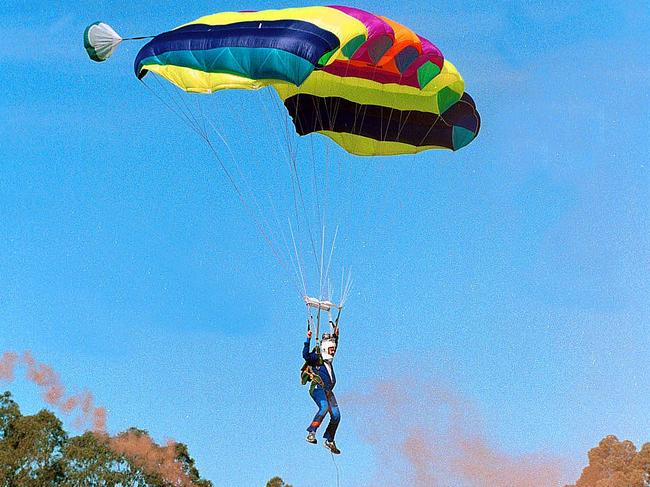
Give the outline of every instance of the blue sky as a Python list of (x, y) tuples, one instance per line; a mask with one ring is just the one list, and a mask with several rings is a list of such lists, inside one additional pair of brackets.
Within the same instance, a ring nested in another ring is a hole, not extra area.
[[(456, 153), (438, 152), (375, 160), (354, 158), (316, 138), (314, 146), (330, 163), (330, 221), (341, 224), (335, 265), (352, 266), (355, 284), (343, 320), (342, 346), (337, 360), (338, 392), (343, 399), (364, 392), (378, 381), (405, 381), (414, 375), (455, 390), (476, 411), (482, 429), (493, 447), (514, 456), (540, 452), (567, 462), (564, 481), (575, 481), (589, 449), (608, 433), (642, 444), (650, 437), (650, 381), (644, 367), (650, 335), (650, 181), (649, 8), (643, 1), (543, 2), (387, 2), (379, 6), (367, 1), (355, 5), (391, 17), (430, 38), (459, 69), (482, 115), (482, 132), (471, 145)], [(0, 352), (31, 350), (37, 359), (53, 366), (73, 389), (88, 388), (107, 409), (112, 433), (136, 424), (161, 440), (168, 436), (187, 443), (203, 475), (219, 485), (250, 487), (279, 474), (297, 487), (333, 485), (331, 458), (302, 440), (314, 407), (297, 382), (305, 314), (290, 275), (279, 266), (206, 147), (133, 77), (131, 63), (140, 45), (126, 44), (103, 66), (88, 61), (80, 37), (88, 22), (106, 20), (125, 36), (154, 34), (215, 10), (262, 9), (295, 5), (284, 2), (166, 2), (60, 1), (55, 4), (9, 1), (0, 14), (4, 39), (0, 47), (0, 269)], [(278, 127), (260, 122), (261, 95), (237, 92), (207, 101), (254, 187), (271, 192), (285, 218), (289, 176), (277, 140)], [(343, 401), (339, 464), (344, 485), (367, 486), (383, 466), (375, 445), (365, 440), (364, 429), (385, 429), (380, 421), (362, 422)], [(19, 380), (9, 386), (28, 413), (44, 406), (33, 385)], [(414, 392), (420, 413), (427, 415), (427, 399)], [(295, 141), (307, 161), (311, 141)]]

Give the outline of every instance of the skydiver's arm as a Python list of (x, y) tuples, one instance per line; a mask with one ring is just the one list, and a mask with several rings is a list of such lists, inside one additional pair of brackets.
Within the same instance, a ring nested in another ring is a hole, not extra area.
[(332, 329), (332, 333), (334, 341), (338, 343), (339, 335), (339, 331), (338, 321), (340, 314), (339, 312), (339, 316), (337, 316), (336, 322), (334, 322), (330, 321), (330, 325)]
[(319, 359), (318, 354), (314, 352), (310, 352), (310, 339), (309, 337), (304, 341), (303, 352), (303, 359), (310, 365), (319, 365)]
[(303, 358), (308, 364), (312, 365), (316, 365), (318, 361), (318, 358), (316, 353), (312, 352), (310, 352), (310, 337), (309, 337), (304, 341), (303, 351), (302, 356), (303, 354)]
[(333, 327), (333, 333), (336, 338), (336, 340), (338, 340), (339, 334), (339, 322), (341, 314), (342, 309), (340, 308), (339, 308), (335, 321), (331, 324)]
[(309, 357), (310, 353), (310, 339), (311, 338), (307, 337), (304, 343), (302, 355), (303, 355), (303, 359), (307, 361)]

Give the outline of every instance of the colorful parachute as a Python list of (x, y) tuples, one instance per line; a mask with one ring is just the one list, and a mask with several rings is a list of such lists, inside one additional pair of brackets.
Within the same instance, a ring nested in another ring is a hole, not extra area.
[[(284, 109), (288, 112), (299, 135), (321, 133), (352, 154), (365, 156), (411, 154), (430, 149), (459, 149), (472, 141), (480, 130), (480, 118), (473, 100), (464, 90), (464, 81), (457, 69), (433, 43), (395, 21), (355, 8), (340, 6), (317, 6), (276, 10), (216, 13), (152, 37), (137, 54), (134, 67), (137, 77), (172, 112), (205, 142), (282, 268), (293, 268), (297, 288), (309, 310), (317, 309), (319, 313), (342, 308), (351, 290), (351, 275), (341, 272), (340, 298), (334, 300), (330, 270), (338, 233), (338, 225), (329, 239), (326, 225), (340, 221), (338, 211), (354, 211), (348, 196), (354, 191), (351, 176), (330, 182), (330, 140), (310, 141), (300, 145), (289, 134), (291, 125)], [(106, 61), (121, 42), (146, 38), (142, 37), (121, 38), (109, 25), (97, 21), (84, 31), (84, 45), (92, 61)], [(243, 97), (188, 96), (183, 92), (205, 94), (234, 89), (256, 90), (267, 87), (257, 101), (243, 102)], [(290, 178), (269, 192), (270, 175), (281, 170), (282, 164), (266, 164), (267, 160), (282, 160), (283, 151), (275, 150), (285, 145)], [(280, 227), (282, 216), (287, 216), (290, 241)], [(233, 136), (221, 134), (221, 128), (238, 132)], [(264, 140), (247, 135), (259, 130)], [(240, 147), (230, 146), (231, 140), (239, 140)], [(311, 166), (301, 163), (311, 155)], [(172, 89), (166, 81), (185, 91)], [(333, 195), (327, 189), (337, 185)], [(266, 151), (264, 143), (274, 144)], [(274, 105), (270, 111), (264, 102)], [(266, 195), (271, 205), (265, 207)]]
[(271, 85), (283, 101), (300, 135), (317, 132), (329, 137), (349, 152), (358, 155), (389, 155), (411, 153), (440, 148), (456, 150), (470, 143), (479, 132), (480, 118), (473, 100), (464, 90), (464, 82), (458, 71), (431, 42), (392, 20), (354, 8), (339, 6), (317, 6), (253, 12), (227, 12), (206, 16), (155, 37), (140, 50), (135, 61), (135, 74), (142, 79), (150, 70), (189, 93), (211, 93), (225, 89), (257, 89)]

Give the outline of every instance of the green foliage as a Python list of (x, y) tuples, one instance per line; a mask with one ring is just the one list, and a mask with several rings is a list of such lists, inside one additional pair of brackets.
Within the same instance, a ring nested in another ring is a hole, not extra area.
[[(67, 436), (60, 421), (50, 412), (44, 410), (32, 416), (16, 415), (16, 408), (0, 409), (0, 424), (5, 425), (3, 437), (0, 441), (0, 485), (9, 485), (19, 487), (45, 487), (59, 485), (64, 472), (63, 465), (62, 450), (67, 440)], [(5, 393), (5, 398), (11, 400)]]
[[(8, 391), (0, 395), (0, 487), (77, 487), (81, 486), (108, 487), (176, 487), (179, 483), (166, 480), (164, 474), (164, 460), (171, 458), (173, 466), (191, 482), (191, 487), (214, 487), (211, 481), (202, 479), (186, 445), (179, 443), (164, 447), (155, 444), (145, 431), (133, 427), (113, 437), (104, 434), (89, 432), (70, 437), (63, 429), (61, 421), (49, 411), (43, 410), (32, 416), (24, 416)], [(267, 482), (266, 487), (292, 487), (279, 477), (275, 477)]]
[(71, 487), (81, 485), (127, 485), (142, 486), (147, 485), (143, 473), (132, 465), (124, 456), (117, 453), (111, 449), (106, 437), (91, 432), (87, 432), (80, 436), (70, 438), (64, 450), (65, 466), (64, 479), (61, 485), (65, 487)]
[[(68, 437), (60, 422), (51, 412), (44, 410), (30, 416), (23, 416), (17, 404), (13, 401), (9, 392), (0, 395), (0, 487), (77, 487), (83, 485), (98, 487), (173, 487), (179, 483), (164, 479), (160, 465), (140, 461), (151, 453), (161, 455), (162, 451), (170, 458), (172, 466), (190, 480), (193, 487), (213, 487), (211, 482), (201, 478), (186, 445), (177, 443), (170, 449), (155, 444), (144, 431), (133, 428), (115, 437), (91, 432), (87, 432), (79, 436)], [(137, 447), (144, 445), (144, 451), (116, 447), (117, 441), (136, 442)]]
[(5, 438), (8, 427), (14, 419), (20, 416), (20, 411), (18, 406), (11, 398), (11, 393), (7, 391), (0, 395), (0, 439)]

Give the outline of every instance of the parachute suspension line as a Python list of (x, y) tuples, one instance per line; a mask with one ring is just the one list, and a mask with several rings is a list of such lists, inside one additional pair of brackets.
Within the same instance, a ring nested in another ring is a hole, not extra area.
[[(265, 89), (256, 90), (259, 100), (259, 104), (262, 108), (262, 112), (264, 117), (265, 126), (272, 129), (276, 126), (275, 122), (270, 114), (268, 109), (267, 104), (263, 99), (262, 91), (269, 91)], [(282, 147), (280, 132), (279, 130), (271, 130), (278, 146)]]
[(306, 294), (306, 288), (304, 280), (298, 270), (299, 263), (297, 254), (295, 261), (288, 244), (285, 233), (282, 229), (275, 205), (270, 194), (267, 194), (272, 210), (276, 225), (280, 234), (284, 248), (292, 266), (297, 290), (302, 297)]
[(352, 281), (352, 276), (351, 269), (348, 270), (348, 275), (345, 287), (342, 287), (342, 294), (339, 305), (341, 309), (342, 309), (347, 301), (351, 291), (353, 282)]
[[(241, 165), (238, 159), (235, 155), (230, 146), (225, 138), (210, 119), (206, 117), (208, 122), (212, 129), (220, 139), (228, 151), (235, 167), (243, 184), (244, 190), (247, 191), (255, 206), (259, 219), (274, 242), (278, 240), (273, 231), (273, 227), (264, 216), (264, 212), (248, 179), (242, 170)], [(238, 125), (243, 127), (243, 122)]]
[(217, 152), (209, 138), (204, 139), (217, 159), (219, 163), (238, 195), (241, 202), (249, 213), (253, 218), (258, 229), (268, 244), (272, 252), (284, 270), (288, 273), (290, 272), (286, 264), (277, 250), (271, 239), (255, 216), (255, 215), (233, 178), (231, 174), (226, 167), (223, 162), (219, 157)]
[[(288, 125), (286, 119), (281, 120), (277, 120), (278, 109), (274, 113), (270, 108), (271, 100), (275, 101), (270, 87), (265, 90), (257, 90), (259, 95), (259, 100), (267, 127), (276, 127), (279, 123), (283, 123), (285, 128), (284, 138), (279, 130), (273, 130), (274, 136), (278, 147), (286, 148), (286, 155), (282, 149), (282, 153), (287, 156), (287, 160), (290, 161), (291, 151), (288, 133)], [(268, 199), (273, 212), (274, 219), (286, 251), (292, 265), (296, 280), (302, 288), (301, 296), (307, 295), (307, 288), (301, 265), (301, 254), (296, 247), (290, 220), (288, 220), (295, 251), (291, 251), (278, 217), (278, 213), (271, 194), (267, 192)], [(262, 91), (266, 91), (270, 100), (263, 100)], [(292, 176), (292, 185), (294, 184)], [(293, 255), (295, 252), (295, 259)]]
[[(318, 182), (316, 167), (316, 158), (314, 148), (314, 137), (308, 137), (310, 146), (311, 161), (312, 169), (312, 185), (315, 197), (316, 212), (318, 217), (319, 229), (323, 224), (323, 220), (324, 216), (320, 201), (321, 199), (320, 190), (317, 180)], [(316, 131), (316, 121), (314, 121), (314, 130), (312, 130), (312, 133)]]
[[(196, 117), (197, 123), (202, 130), (206, 137), (208, 136), (208, 129), (206, 125), (206, 118), (203, 114), (203, 110), (199, 99), (197, 96), (196, 101), (196, 113), (199, 113)], [(230, 149), (227, 145), (227, 149), (230, 150)]]
[[(228, 151), (230, 155), (232, 162), (238, 173), (243, 189), (242, 193), (246, 192), (247, 196), (246, 198), (252, 200), (254, 207), (257, 212), (258, 226), (263, 228), (266, 234), (276, 250), (277, 254), (282, 255), (280, 241), (281, 239), (284, 243), (287, 257), (289, 258), (294, 272), (296, 290), (301, 296), (300, 281), (284, 235), (281, 231), (280, 225), (276, 225), (277, 231), (280, 232), (280, 236), (277, 235), (268, 217), (265, 217), (265, 213), (248, 178), (242, 169), (242, 165), (239, 159), (235, 154), (227, 140), (215, 124), (212, 119), (206, 116), (202, 118), (205, 127), (206, 119), (212, 130), (219, 138)], [(239, 115), (235, 121), (240, 128), (245, 125), (240, 113), (236, 110), (234, 114)], [(203, 115), (202, 106), (197, 98), (197, 105), (202, 116)], [(275, 207), (269, 194), (268, 196), (275, 213)], [(276, 222), (278, 221), (277, 214), (275, 214)], [(206, 128), (206, 137), (208, 133)], [(249, 210), (251, 214), (254, 211)], [(286, 266), (282, 266), (287, 270)]]
[[(394, 110), (395, 110), (393, 106), (391, 106), (385, 132), (381, 137), (383, 142), (385, 142), (388, 136), (391, 121)], [(403, 77), (403, 73), (400, 73), (400, 76), (398, 84), (402, 85), (401, 84)]]
[[(296, 185), (294, 189), (297, 188), (303, 217), (308, 233), (313, 255), (315, 260), (316, 267), (318, 270), (318, 259), (312, 230), (306, 207), (298, 170), (296, 159), (296, 153), (294, 153), (294, 157), (291, 161), (291, 165), (292, 175)], [(296, 111), (298, 111), (298, 106), (300, 101), (300, 97), (298, 93), (296, 100)], [(296, 217), (299, 222), (297, 203), (296, 205)]]
[(200, 120), (193, 111), (185, 97), (183, 97), (179, 91), (162, 82), (162, 81), (158, 76), (154, 76), (154, 78), (158, 84), (160, 90), (164, 91), (166, 97), (167, 97), (174, 102), (180, 113), (184, 114), (184, 119), (191, 123), (191, 126), (194, 130), (202, 139), (208, 134), (205, 130), (205, 125), (202, 131)]
[(278, 98), (273, 95), (270, 88), (266, 91), (269, 93), (269, 97), (274, 107), (276, 115), (281, 118), (284, 126), (284, 137), (288, 160), (289, 162), (297, 160), (297, 144), (295, 147), (292, 139), (290, 126), (287, 115), (283, 116), (284, 112), (283, 108), (280, 104)]
[(418, 145), (422, 145), (435, 125), (442, 117), (442, 115), (441, 114), (437, 114), (437, 116), (435, 120), (434, 120), (429, 128), (423, 137)]
[(324, 298), (323, 293), (323, 275), (324, 255), (325, 233), (325, 227), (323, 226), (321, 234), (321, 250), (320, 257), (319, 280), (319, 299), (321, 300)]
[[(293, 170), (293, 164), (294, 156), (291, 145), (289, 141), (288, 128), (288, 122), (285, 117), (284, 121), (285, 129), (285, 142), (287, 150), (287, 161), (291, 177), (292, 193), (297, 229), (298, 232), (300, 228), (300, 220), (298, 206), (295, 178)], [(276, 109), (276, 113), (280, 113), (281, 109), (279, 108), (277, 100), (273, 96), (269, 90), (270, 97)]]
[[(207, 122), (212, 130), (218, 137), (229, 153), (233, 164), (236, 169), (242, 184), (242, 190), (237, 189), (242, 194), (246, 193), (253, 203), (258, 215), (249, 207), (249, 213), (257, 220), (256, 224), (260, 229), (263, 236), (266, 235), (272, 244), (272, 251), (281, 257), (281, 253), (278, 250), (280, 246), (277, 242), (277, 236), (274, 234), (272, 226), (266, 218), (258, 200), (246, 176), (242, 170), (238, 159), (235, 155), (228, 142), (221, 132), (209, 117), (203, 115), (202, 105), (197, 97), (197, 111), (200, 116), (200, 120), (196, 118), (196, 126), (203, 126), (203, 139), (212, 147), (211, 138), (208, 132)], [(238, 126), (243, 126), (243, 122), (240, 118)], [(179, 94), (179, 99), (184, 100)], [(296, 291), (300, 292), (298, 286)], [(287, 270), (286, 266), (282, 266)], [(219, 162), (223, 164), (221, 160)]]
[(312, 251), (314, 252), (314, 256), (316, 259), (316, 253), (314, 241), (313, 234), (311, 227), (310, 220), (308, 216), (303, 193), (302, 188), (300, 181), (300, 177), (295, 156), (292, 162), (292, 167), (295, 178), (296, 184), (298, 191), (302, 208), (303, 216), (308, 232), (310, 240), (312, 247)]
[(156, 77), (153, 77), (161, 88), (160, 89), (168, 94), (170, 100), (174, 101), (175, 108), (165, 99), (144, 81), (144, 79), (140, 79), (140, 81), (161, 103), (182, 121), (184, 121), (197, 135), (201, 136), (199, 127), (196, 124), (196, 122), (191, 115), (186, 112), (183, 107), (168, 90), (168, 88), (162, 84), (160, 80)]
[(302, 188), (300, 183), (300, 179), (296, 162), (294, 159), (293, 164), (293, 169), (295, 176), (296, 183), (297, 187), (303, 214), (306, 226), (308, 230), (309, 236), (313, 251), (315, 252), (315, 248), (313, 234), (309, 220), (303, 194)]
[(335, 458), (333, 452), (330, 452), (330, 454), (336, 470), (336, 486), (339, 487), (340, 487), (340, 473), (339, 468), (335, 460)]
[[(364, 124), (367, 113), (368, 107), (370, 105), (364, 104), (362, 109), (363, 113), (359, 127), (359, 132), (362, 132), (363, 124)], [(373, 70), (371, 75), (370, 78), (371, 81), (374, 81), (375, 76), (377, 72), (378, 67), (376, 64), (373, 66)]]
[(320, 305), (318, 308), (316, 326), (316, 343), (319, 348), (320, 346), (320, 320), (321, 310)]
[[(339, 111), (341, 103), (342, 98), (338, 97), (334, 104), (334, 110), (333, 116), (331, 119), (330, 130), (333, 130)], [(339, 86), (337, 92), (342, 93), (343, 84), (343, 80), (348, 77), (348, 73), (351, 63), (349, 60), (346, 65), (345, 73), (343, 77), (339, 77), (339, 82), (338, 80)]]
[(276, 209), (270, 194), (267, 194), (275, 221), (278, 235), (273, 230), (273, 226), (268, 218), (264, 218), (264, 213), (260, 203), (249, 183), (248, 179), (241, 169), (241, 165), (236, 158), (227, 141), (214, 125), (210, 119), (208, 122), (226, 147), (230, 154), (239, 175), (251, 198), (259, 216), (259, 223), (269, 235), (269, 239), (274, 243), (274, 247), (278, 249), (278, 253), (282, 255), (280, 242), (284, 245), (285, 254), (289, 261), (293, 270), (294, 281), (293, 282), (296, 287), (297, 293), (302, 296), (305, 289), (305, 285), (304, 280), (300, 276), (288, 245), (286, 238), (279, 222)]
[[(324, 191), (323, 202), (323, 218), (319, 221), (321, 230), (321, 241), (324, 241), (327, 218), (328, 203), (328, 184), (329, 162), (329, 145), (325, 144), (325, 151)], [(315, 132), (318, 125), (323, 128), (327, 127), (323, 121), (321, 106), (317, 105), (314, 97), (311, 97), (312, 103), (316, 117), (314, 121), (314, 130), (311, 132)], [(322, 297), (322, 291), (323, 287), (322, 278), (322, 251), (321, 254), (321, 261), (318, 267), (320, 268), (320, 285), (319, 289)], [(327, 101), (324, 101), (325, 112), (329, 120), (329, 111), (327, 108)]]
[(297, 263), (301, 278), (304, 292), (303, 296), (307, 296), (307, 288), (302, 268), (301, 262), (300, 255), (296, 246), (296, 242), (293, 230), (290, 219), (288, 219), (289, 226), (291, 234), (294, 249)]
[(253, 218), (255, 224), (258, 229), (266, 241), (276, 259), (283, 269), (287, 272), (289, 271), (285, 263), (269, 236), (266, 232), (256, 216), (230, 172), (224, 163), (209, 137), (206, 133), (202, 132), (200, 125), (196, 119), (186, 113), (182, 107), (178, 107), (179, 111), (173, 109), (164, 99), (142, 80), (140, 80), (146, 88), (168, 108), (191, 128), (198, 136), (204, 140), (235, 190), (243, 206)]
[[(288, 160), (291, 174), (294, 203), (295, 216), (298, 226), (303, 219), (307, 229), (315, 261), (319, 268), (323, 265), (319, 263), (315, 249), (315, 244), (308, 211), (297, 163), (297, 146), (294, 151), (290, 142), (288, 117), (283, 117), (285, 125), (285, 131)], [(311, 148), (312, 177), (316, 202), (316, 210), (319, 220), (322, 221), (321, 217), (319, 197), (319, 193), (316, 182), (317, 178), (316, 176), (315, 159), (313, 148), (313, 138), (310, 138)], [(292, 227), (290, 227), (297, 262), (301, 263), (300, 253), (296, 244), (295, 234)], [(284, 113), (281, 109), (278, 104), (277, 98), (272, 96), (269, 89), (269, 93), (278, 112)], [(306, 284), (301, 265), (299, 272), (303, 274), (302, 278), (306, 295)], [(322, 269), (319, 276), (322, 280)], [(299, 104), (299, 95), (297, 99)]]
[[(260, 103), (263, 108), (268, 127), (276, 127), (276, 125), (280, 124), (284, 126), (284, 132), (277, 130), (272, 130), (279, 146), (286, 150), (287, 160), (291, 160), (291, 154), (292, 150), (291, 141), (289, 135), (288, 123), (286, 119), (280, 116), (281, 120), (278, 120), (278, 118), (280, 111), (277, 100), (273, 94), (270, 86), (263, 90), (259, 90), (260, 96)], [(267, 92), (267, 101), (262, 100), (262, 91)], [(272, 104), (275, 110), (270, 110), (269, 108)]]
[(329, 273), (333, 255), (337, 238), (339, 228), (337, 224), (332, 242), (327, 267), (326, 269), (324, 281), (328, 283), (328, 294), (326, 297), (327, 299), (331, 299), (332, 295), (331, 291), (331, 287), (329, 285)]
[(399, 128), (397, 134), (397, 139), (399, 139), (403, 130), (407, 123), (410, 116), (413, 111), (414, 110), (408, 110), (405, 117), (404, 118), (403, 123), (402, 121), (403, 111), (400, 112), (400, 123)]
[[(380, 111), (379, 119), (380, 121), (380, 130), (379, 132), (380, 136), (373, 140), (373, 145), (374, 149), (373, 149), (375, 153), (378, 152), (378, 149), (381, 142), (383, 132), (384, 120), (384, 106), (382, 105), (379, 107)], [(382, 84), (380, 90), (382, 93), (381, 99), (387, 96), (387, 91), (384, 84)]]
[[(304, 197), (300, 181), (300, 177), (297, 165), (297, 145), (295, 151), (289, 150), (289, 162), (292, 179), (292, 185), (294, 200), (294, 207), (296, 215), (297, 230), (299, 231), (300, 219), (300, 214), (298, 201), (299, 199), (303, 217), (308, 233), (314, 257), (316, 260), (316, 265), (318, 265), (317, 257), (313, 234), (307, 213)], [(289, 139), (288, 132), (288, 121), (285, 116), (285, 123), (287, 127), (287, 139)], [(296, 103), (298, 107), (300, 99), (298, 94)], [(274, 98), (274, 100), (279, 111), (277, 103)]]
[(319, 227), (322, 227), (323, 223), (323, 216), (320, 203), (320, 192), (317, 181), (317, 177), (315, 160), (314, 145), (314, 137), (309, 137), (310, 146), (311, 152), (312, 176), (312, 183), (313, 189), (315, 196), (316, 212), (318, 217)]
[(341, 302), (343, 298), (344, 282), (345, 270), (344, 266), (341, 270), (341, 284), (339, 290), (340, 294), (340, 298), (339, 301)]

